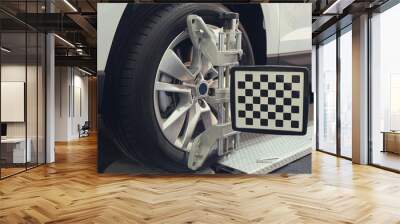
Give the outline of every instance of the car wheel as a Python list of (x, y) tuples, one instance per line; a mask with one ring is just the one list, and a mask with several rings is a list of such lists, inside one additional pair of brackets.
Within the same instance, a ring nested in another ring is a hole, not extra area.
[[(112, 91), (115, 95), (111, 105), (117, 112), (114, 117), (118, 122), (118, 131), (125, 146), (124, 152), (128, 157), (138, 159), (147, 165), (153, 166), (172, 172), (192, 172), (187, 167), (187, 160), (191, 141), (209, 127), (216, 124), (216, 116), (215, 109), (207, 103), (206, 96), (209, 88), (216, 84), (215, 77), (216, 71), (212, 64), (203, 57), (198, 57), (196, 51), (193, 47), (186, 29), (186, 17), (192, 13), (201, 16), (211, 29), (215, 29), (223, 24), (218, 19), (218, 13), (229, 10), (220, 4), (188, 4), (163, 5), (152, 10), (151, 14), (145, 18), (136, 18), (141, 21), (139, 26), (124, 27), (129, 35), (126, 47), (121, 50), (121, 55), (110, 55), (114, 57), (123, 57), (119, 58), (121, 67), (117, 72), (111, 71), (111, 79), (115, 87)], [(241, 27), (243, 33), (242, 44), (244, 54), (241, 60), (241, 64), (254, 64), (254, 58), (250, 42), (245, 30)], [(197, 66), (201, 66), (201, 72), (195, 76), (192, 69)]]

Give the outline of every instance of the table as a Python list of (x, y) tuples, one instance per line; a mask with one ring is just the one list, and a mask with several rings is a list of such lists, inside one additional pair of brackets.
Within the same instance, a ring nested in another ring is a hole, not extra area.
[[(30, 138), (24, 139), (26, 138), (7, 138), (5, 139), (1, 139), (1, 155), (2, 159), (6, 160), (6, 163), (22, 163), (31, 162), (31, 147), (32, 143)], [(27, 147), (24, 146), (27, 145)], [(25, 150), (26, 147), (26, 152)]]
[(390, 152), (398, 154), (400, 154), (400, 131), (384, 131), (380, 133), (383, 133), (383, 148), (382, 152)]

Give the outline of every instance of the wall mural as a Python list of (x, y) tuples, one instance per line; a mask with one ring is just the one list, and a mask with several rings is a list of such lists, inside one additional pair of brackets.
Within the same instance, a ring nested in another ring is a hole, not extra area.
[(313, 107), (311, 88), (311, 4), (203, 4), (188, 3), (184, 4), (98, 4), (98, 99), (99, 105), (98, 172), (145, 174), (187, 173), (196, 174), (228, 173), (233, 174), (264, 174), (280, 172), (293, 173), (310, 173), (313, 126)]

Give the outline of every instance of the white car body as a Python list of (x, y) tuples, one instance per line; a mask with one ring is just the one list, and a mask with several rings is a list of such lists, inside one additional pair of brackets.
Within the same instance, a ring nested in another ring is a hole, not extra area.
[[(298, 54), (311, 53), (312, 46), (311, 39), (311, 15), (311, 3), (260, 3), (264, 18), (264, 28), (267, 39), (266, 58), (272, 57), (294, 55)], [(120, 20), (128, 3), (98, 3), (97, 27), (98, 31), (97, 46), (97, 68), (98, 72), (104, 72), (115, 33), (117, 29)], [(253, 45), (253, 48), (258, 47)]]

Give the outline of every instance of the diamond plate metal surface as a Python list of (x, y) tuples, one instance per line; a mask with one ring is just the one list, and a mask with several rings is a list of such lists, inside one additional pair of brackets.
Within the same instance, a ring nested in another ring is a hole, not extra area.
[(258, 134), (242, 133), (240, 138), (241, 142), (237, 150), (222, 158), (219, 162), (222, 165), (241, 172), (249, 174), (266, 174), (286, 165), (311, 153), (312, 149), (313, 123), (309, 121), (309, 125), (307, 129), (307, 134), (303, 136), (286, 136), (272, 135)]

